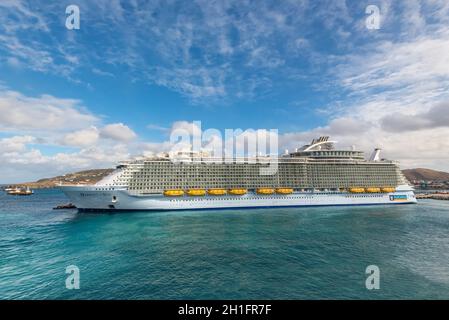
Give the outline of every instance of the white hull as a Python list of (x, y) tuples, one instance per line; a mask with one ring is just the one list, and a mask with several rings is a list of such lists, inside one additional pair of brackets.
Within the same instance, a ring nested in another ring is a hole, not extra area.
[(61, 188), (75, 206), (82, 210), (178, 210), (201, 209), (246, 208), (277, 207), (322, 206), (353, 205), (409, 204), (417, 202), (412, 188), (405, 185), (397, 187), (395, 193), (368, 193), (356, 194), (345, 192), (299, 192), (288, 195), (260, 195), (251, 193), (241, 196), (226, 195), (222, 196), (207, 196), (193, 197), (189, 196), (173, 197), (168, 197), (161, 195), (132, 195), (124, 188), (105, 188), (94, 186), (65, 186)]

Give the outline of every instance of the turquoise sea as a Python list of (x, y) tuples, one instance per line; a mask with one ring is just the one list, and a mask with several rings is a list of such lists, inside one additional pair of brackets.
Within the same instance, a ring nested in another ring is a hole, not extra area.
[[(15, 197), (0, 193), (0, 299), (324, 299), (449, 299), (449, 201), (422, 200), (418, 205), (273, 209), (122, 213), (106, 214), (78, 213), (74, 210), (52, 210), (52, 206), (69, 202), (59, 190), (39, 190), (31, 197)], [(376, 264), (380, 269), (380, 289), (370, 291), (365, 288), (365, 267)], [(80, 271), (80, 290), (68, 290), (65, 286), (66, 275), (65, 270), (68, 265), (76, 265)]]

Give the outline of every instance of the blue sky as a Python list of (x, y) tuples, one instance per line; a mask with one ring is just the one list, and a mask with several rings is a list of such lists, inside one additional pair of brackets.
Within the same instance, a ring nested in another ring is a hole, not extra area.
[[(0, 183), (24, 181), (82, 169), (111, 166), (120, 159), (163, 150), (169, 147), (168, 136), (175, 128), (189, 125), (193, 121), (201, 121), (203, 128), (279, 129), (280, 149), (297, 147), (322, 134), (330, 134), (343, 145), (356, 145), (364, 151), (380, 146), (387, 157), (400, 160), (404, 167), (425, 167), (448, 170), (449, 143), (442, 138), (449, 134), (448, 102), (449, 70), (449, 31), (449, 4), (445, 1), (300, 1), (127, 1), (111, 0), (89, 1), (40, 1), (2, 0), (0, 5), (0, 159), (4, 164), (0, 170)], [(365, 9), (369, 5), (379, 6), (381, 17), (380, 30), (367, 30)], [(68, 30), (65, 26), (67, 5), (79, 6), (81, 22), (80, 30)]]

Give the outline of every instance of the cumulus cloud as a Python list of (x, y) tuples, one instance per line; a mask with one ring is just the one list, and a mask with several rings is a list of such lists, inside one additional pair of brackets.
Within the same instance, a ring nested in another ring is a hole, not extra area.
[(292, 150), (310, 142), (314, 138), (324, 135), (328, 135), (338, 142), (337, 147), (348, 150), (354, 146), (359, 150), (365, 151), (366, 156), (370, 154), (374, 148), (382, 148), (382, 157), (394, 160), (398, 160), (403, 168), (425, 167), (442, 170), (448, 170), (447, 161), (449, 157), (449, 140), (441, 137), (449, 136), (449, 126), (442, 121), (440, 126), (433, 126), (432, 120), (426, 119), (420, 120), (419, 116), (410, 116), (404, 115), (405, 118), (401, 120), (402, 115), (393, 111), (390, 116), (382, 117), (383, 122), (373, 121), (370, 115), (365, 116), (359, 111), (365, 109), (366, 105), (360, 105), (351, 109), (354, 115), (352, 119), (347, 116), (334, 118), (328, 125), (297, 132), (291, 132), (280, 135), (279, 140), (280, 148)]
[(97, 168), (103, 168), (114, 167), (118, 161), (126, 159), (130, 157), (129, 147), (125, 144), (121, 143), (110, 145), (87, 146), (82, 148), (78, 151), (66, 152), (59, 152), (47, 155), (43, 153), (32, 144), (36, 141), (33, 137), (25, 136), (16, 136), (14, 137), (0, 139), (0, 161), (7, 170), (3, 170), (0, 178), (3, 183), (9, 183), (31, 181), (41, 178), (63, 174), (79, 170)]
[(12, 137), (0, 139), (0, 152), (4, 153), (17, 152), (23, 151), (26, 149), (26, 145), (32, 143), (36, 141), (36, 138), (35, 138), (31, 136), (14, 136)]
[(444, 127), (449, 127), (449, 101), (444, 103), (438, 104), (427, 111), (414, 115), (395, 113), (385, 117), (381, 121), (381, 125), (383, 129), (389, 132), (403, 132)]
[(80, 146), (80, 147), (93, 145), (96, 144), (100, 136), (99, 131), (96, 127), (91, 127), (89, 128), (73, 132), (66, 134), (62, 140), (62, 144), (70, 146)]
[(176, 133), (176, 132), (183, 133), (187, 133), (190, 135), (200, 135), (202, 131), (201, 124), (200, 122), (177, 121), (172, 124), (170, 131), (170, 135)]
[(100, 136), (103, 138), (126, 142), (133, 140), (137, 136), (134, 131), (127, 126), (122, 123), (113, 123), (115, 124), (110, 124), (103, 127), (100, 131)]
[[(386, 158), (399, 160), (404, 167), (427, 167), (444, 170), (448, 170), (447, 161), (449, 157), (449, 142), (441, 137), (449, 136), (449, 103), (449, 58), (441, 52), (449, 51), (449, 30), (441, 24), (428, 25), (424, 24), (418, 33), (404, 31), (400, 40), (378, 39), (360, 52), (352, 53), (336, 60), (336, 65), (332, 72), (335, 88), (342, 90), (343, 94), (335, 93), (336, 100), (328, 105), (323, 114), (330, 117), (327, 124), (307, 130), (283, 134), (280, 138), (282, 146), (289, 148), (298, 147), (321, 135), (330, 135), (342, 145), (348, 147), (354, 145), (368, 153), (375, 147), (381, 147)], [(425, 23), (417, 16), (413, 20), (418, 24)], [(332, 91), (333, 87), (325, 87)]]
[(265, 154), (267, 153), (274, 154), (278, 154), (278, 132), (269, 130), (261, 129), (256, 130), (248, 129), (244, 130), (240, 129), (232, 129), (223, 131), (213, 128), (203, 128), (201, 121), (175, 121), (167, 132), (169, 139), (160, 143), (148, 142), (142, 144), (141, 148), (145, 155), (154, 155), (163, 152), (195, 151), (204, 151), (215, 157), (220, 157), (226, 155), (231, 157), (236, 156), (254, 156), (259, 153)]
[(27, 96), (17, 91), (0, 91), (0, 128), (7, 131), (14, 130), (20, 130), (24, 131), (39, 130), (66, 131), (83, 128), (87, 125), (96, 123), (100, 120), (94, 115), (86, 110), (81, 104), (79, 100), (59, 98), (49, 95), (43, 95), (36, 97)]
[(358, 150), (364, 151), (366, 155), (370, 154), (374, 148), (382, 148), (381, 157), (399, 161), (402, 168), (408, 168), (425, 167), (434, 169), (447, 170), (447, 159), (449, 159), (449, 140), (440, 138), (449, 135), (449, 129), (445, 128), (436, 128), (417, 131), (411, 131), (406, 134), (402, 133), (392, 133), (384, 130), (379, 126), (375, 125), (371, 125), (359, 130), (355, 130), (350, 134), (341, 134), (337, 131), (333, 131), (332, 127), (326, 126), (304, 131), (287, 133), (280, 136), (280, 149), (285, 149), (292, 150), (310, 142), (314, 138), (324, 135), (330, 135), (332, 139), (337, 141), (337, 147), (344, 150), (352, 149), (353, 145)]
[[(60, 98), (44, 94), (36, 97), (27, 95), (1, 87), (0, 92), (0, 129), (6, 137), (0, 138), (0, 162), (8, 169), (2, 171), (0, 181), (7, 183), (25, 181), (68, 172), (81, 169), (113, 166), (119, 160), (129, 158), (131, 150), (135, 155), (139, 151), (132, 142), (138, 137), (129, 127), (122, 123), (104, 124), (101, 119), (89, 111), (79, 100)], [(44, 148), (49, 146), (55, 151), (43, 152)]]

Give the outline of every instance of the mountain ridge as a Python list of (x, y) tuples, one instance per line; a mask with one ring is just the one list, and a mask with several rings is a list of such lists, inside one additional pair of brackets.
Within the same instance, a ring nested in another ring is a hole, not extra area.
[(13, 184), (15, 186), (26, 186), (30, 188), (36, 189), (43, 188), (52, 188), (57, 186), (61, 184), (94, 184), (112, 172), (115, 169), (91, 169), (89, 170), (85, 170), (49, 178), (43, 178), (33, 182), (27, 182), (23, 183)]
[(410, 182), (417, 181), (435, 181), (440, 182), (449, 181), (449, 174), (448, 172), (440, 171), (424, 168), (415, 168), (413, 169), (408, 169), (402, 170), (403, 173)]

